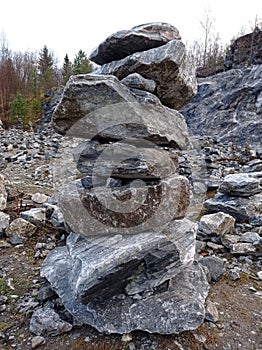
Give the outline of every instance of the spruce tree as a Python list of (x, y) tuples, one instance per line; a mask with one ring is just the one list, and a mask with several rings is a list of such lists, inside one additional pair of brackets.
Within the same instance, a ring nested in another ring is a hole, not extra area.
[(72, 64), (69, 59), (68, 56), (68, 54), (66, 54), (64, 58), (64, 61), (62, 70), (62, 74), (63, 84), (65, 85), (69, 78), (73, 73)]
[(11, 112), (12, 120), (13, 124), (16, 120), (16, 116), (17, 118), (21, 117), (25, 117), (28, 114), (29, 110), (27, 101), (26, 100), (22, 94), (18, 91), (17, 91), (15, 96), (11, 103)]
[(78, 53), (76, 55), (73, 64), (73, 74), (86, 74), (92, 72), (93, 68), (92, 69), (92, 65), (88, 59), (86, 53), (80, 49)]
[(53, 85), (54, 64), (54, 57), (52, 53), (50, 53), (46, 45), (45, 45), (41, 51), (40, 50), (38, 61), (38, 67), (40, 76), (40, 80), (42, 88), (45, 89), (51, 88)]

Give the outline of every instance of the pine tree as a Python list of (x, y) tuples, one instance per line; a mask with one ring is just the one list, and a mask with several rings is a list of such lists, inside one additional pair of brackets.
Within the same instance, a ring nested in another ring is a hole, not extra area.
[(73, 73), (72, 64), (69, 59), (68, 56), (68, 54), (66, 54), (64, 58), (64, 61), (62, 70), (62, 74), (63, 84), (65, 85), (69, 78)]
[(73, 74), (86, 74), (92, 72), (93, 68), (92, 69), (92, 65), (88, 59), (86, 53), (80, 49), (76, 56), (75, 57), (73, 64)]
[(40, 77), (40, 82), (43, 89), (48, 89), (52, 87), (54, 83), (53, 81), (54, 67), (54, 57), (52, 53), (50, 53), (46, 45), (45, 45), (41, 51), (40, 50), (38, 61), (38, 66)]

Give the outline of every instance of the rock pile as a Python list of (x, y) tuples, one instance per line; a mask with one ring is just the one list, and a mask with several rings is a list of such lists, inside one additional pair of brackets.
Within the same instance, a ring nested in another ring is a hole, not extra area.
[(251, 173), (230, 174), (226, 176), (218, 189), (218, 192), (214, 198), (207, 200), (204, 204), (207, 209), (212, 212), (222, 211), (231, 215), (239, 222), (257, 222), (257, 226), (261, 225), (262, 201), (262, 190), (261, 186), (262, 180), (262, 172)]
[[(205, 301), (209, 287), (204, 270), (199, 264), (194, 264), (196, 225), (185, 217), (190, 201), (189, 181), (178, 173), (177, 151), (186, 148), (188, 141), (187, 129), (183, 116), (171, 107), (179, 108), (191, 99), (196, 89), (196, 82), (186, 58), (185, 49), (176, 28), (164, 23), (153, 23), (115, 34), (102, 43), (91, 56), (94, 61), (103, 64), (94, 74), (71, 77), (53, 114), (53, 124), (58, 131), (83, 140), (74, 151), (74, 159), (81, 178), (68, 184), (61, 190), (58, 203), (71, 230), (65, 247), (57, 248), (48, 255), (41, 268), (41, 275), (47, 279), (67, 310), (80, 322), (91, 325), (105, 333), (127, 333), (135, 329), (168, 334), (196, 328), (203, 322), (205, 315)], [(39, 318), (39, 313), (32, 316), (31, 325), (32, 329)]]

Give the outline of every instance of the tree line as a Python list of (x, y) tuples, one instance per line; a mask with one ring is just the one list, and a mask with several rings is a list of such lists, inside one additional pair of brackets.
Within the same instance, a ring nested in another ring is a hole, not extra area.
[[(90, 73), (93, 69), (92, 65), (84, 51), (80, 49), (75, 56), (73, 62), (70, 61), (68, 55), (65, 55), (62, 68), (58, 68), (56, 59), (53, 53), (46, 45), (38, 52), (13, 52), (9, 50), (5, 36), (0, 34), (0, 119), (6, 127), (16, 123), (19, 116), (26, 124), (37, 119), (41, 116), (44, 97), (46, 90), (52, 89), (62, 85), (65, 85), (71, 75)], [(197, 76), (204, 76), (213, 74), (224, 70), (224, 60), (229, 46), (222, 44), (218, 33), (215, 28), (215, 21), (210, 12), (206, 11), (200, 24), (203, 33), (199, 39), (188, 45), (188, 51), (192, 61), (196, 68)], [(252, 32), (256, 28), (262, 28), (262, 21), (256, 17), (255, 20), (245, 31)], [(243, 29), (238, 37), (243, 35)]]
[(80, 49), (71, 63), (66, 53), (62, 68), (57, 67), (57, 60), (52, 52), (46, 45), (38, 52), (12, 52), (9, 48), (4, 35), (0, 36), (0, 119), (6, 128), (17, 122), (19, 116), (26, 125), (30, 121), (34, 121), (41, 116), (43, 100), (46, 90), (52, 89), (65, 84), (72, 74), (83, 74), (92, 72), (92, 65), (84, 51)]

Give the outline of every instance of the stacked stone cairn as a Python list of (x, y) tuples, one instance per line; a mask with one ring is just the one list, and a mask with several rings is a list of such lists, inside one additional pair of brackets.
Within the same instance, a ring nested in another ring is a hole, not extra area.
[(109, 37), (92, 52), (90, 59), (101, 66), (91, 74), (72, 76), (66, 85), (60, 101), (53, 114), (53, 125), (58, 132), (82, 140), (72, 154), (81, 178), (68, 183), (60, 189), (58, 202), (70, 233), (65, 246), (56, 248), (44, 259), (40, 274), (47, 279), (67, 310), (81, 323), (88, 324), (105, 333), (126, 333), (136, 330), (169, 334), (197, 328), (205, 319), (205, 302), (209, 287), (203, 267), (194, 261), (196, 233), (196, 225), (186, 217), (190, 201), (190, 191), (188, 179), (178, 174), (177, 152), (186, 148), (188, 143), (188, 132), (184, 117), (177, 111), (196, 94), (196, 79), (185, 53), (185, 47), (176, 28), (166, 23), (150, 23), (119, 32)]

